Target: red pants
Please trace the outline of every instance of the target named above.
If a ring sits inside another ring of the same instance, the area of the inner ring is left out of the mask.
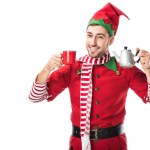
[[[126,136],[127,135],[123,134],[122,135],[111,138],[105,139],[101,139],[96,142],[91,140],[91,150],[127,150],[127,143]],[[69,150],[82,150],[81,147],[81,139],[73,136],[71,136],[70,141],[70,146]]]

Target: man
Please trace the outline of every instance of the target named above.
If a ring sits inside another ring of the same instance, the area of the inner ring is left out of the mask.
[[[126,136],[123,130],[123,124],[126,111],[125,110],[126,97],[129,87],[142,99],[144,103],[150,102],[150,78],[150,55],[148,51],[137,49],[141,64],[144,72],[139,69],[135,66],[131,68],[123,68],[116,62],[115,58],[110,56],[109,47],[113,42],[116,34],[119,22],[119,16],[123,15],[128,18],[122,11],[110,3],[109,3],[103,7],[103,8],[96,12],[89,22],[87,27],[86,48],[88,52],[88,55],[82,57],[72,65],[62,65],[61,55],[53,55],[38,75],[34,83],[29,96],[32,102],[38,102],[46,99],[51,101],[66,88],[69,89],[72,108],[72,114],[71,119],[73,127],[73,132],[70,141],[70,150],[127,150]],[[51,73],[55,68],[59,68],[57,70]]]

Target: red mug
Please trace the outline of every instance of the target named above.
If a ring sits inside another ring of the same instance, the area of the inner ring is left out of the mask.
[[[61,55],[63,65],[64,64],[68,64],[66,65],[70,64],[68,65],[73,64],[74,64],[76,60],[76,51],[72,50],[65,50],[67,51],[63,51]]]

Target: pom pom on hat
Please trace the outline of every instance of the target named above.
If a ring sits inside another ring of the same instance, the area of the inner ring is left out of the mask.
[[[123,12],[115,6],[109,2],[110,3],[108,3],[101,9],[96,12],[90,20],[88,24],[88,26],[93,25],[97,25],[102,26],[107,30],[110,35],[110,36],[114,36],[116,34],[119,23],[119,19],[120,15],[124,15],[125,17],[129,19],[129,17]]]

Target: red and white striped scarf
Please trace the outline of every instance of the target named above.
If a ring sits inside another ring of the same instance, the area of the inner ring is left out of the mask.
[[[92,97],[92,71],[93,65],[99,65],[104,64],[104,63],[109,61],[110,59],[110,54],[108,50],[102,57],[98,58],[91,58],[91,57],[87,55],[83,57],[80,58],[79,61],[83,62],[82,68],[81,71],[81,81],[80,86],[81,84],[80,91],[80,115],[81,113],[80,120],[81,135],[82,145],[82,150],[91,150],[89,135],[90,135],[90,115],[91,111]]]

